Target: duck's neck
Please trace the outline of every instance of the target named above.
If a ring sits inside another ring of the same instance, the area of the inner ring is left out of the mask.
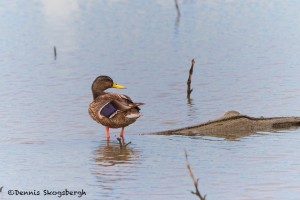
[[[93,94],[93,98],[94,100],[99,96],[106,94],[104,91],[92,91]]]

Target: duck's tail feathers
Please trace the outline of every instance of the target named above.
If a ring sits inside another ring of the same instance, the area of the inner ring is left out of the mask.
[[[133,108],[135,108],[139,111],[140,110],[139,106],[144,105],[144,103],[132,103],[128,105],[132,108],[129,109],[124,110],[126,111],[129,110]]]
[[[136,108],[139,112],[140,108],[138,106],[144,105],[144,103],[134,103],[126,104],[128,105],[122,104],[120,103],[115,101],[114,104],[116,108],[117,108],[119,112],[125,112],[134,108]]]
[[[137,107],[143,105],[144,105],[144,103],[133,103],[131,104],[133,107]]]
[[[133,103],[125,104],[121,102],[117,101],[111,101],[112,105],[118,110],[122,112],[129,110],[133,108],[135,108],[139,109],[138,106],[145,104],[143,103]]]

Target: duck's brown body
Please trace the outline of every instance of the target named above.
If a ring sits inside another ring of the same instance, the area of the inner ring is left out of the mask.
[[[93,98],[93,102],[90,103],[88,111],[90,116],[97,122],[101,124],[106,127],[106,135],[108,139],[110,137],[109,132],[109,128],[123,128],[119,136],[123,137],[124,127],[125,127],[135,122],[141,115],[139,112],[140,108],[137,106],[143,105],[143,103],[134,103],[128,96],[120,94],[103,92],[109,88],[117,88],[122,89],[124,87],[115,83],[110,77],[106,76],[100,76],[95,79],[92,85]],[[103,110],[107,110],[104,113]]]
[[[130,98],[124,95],[120,95],[115,93],[105,93],[105,94],[98,96],[91,104],[90,102],[89,108],[88,110],[91,117],[97,122],[105,126],[112,128],[120,128],[125,127],[135,122],[140,115],[139,111],[140,109],[133,103]],[[124,105],[118,106],[120,110],[119,110],[117,114],[111,118],[108,118],[104,116],[99,113],[100,109],[109,102],[117,102]],[[126,106],[132,106],[134,105],[137,107],[131,107],[133,108],[123,111],[121,111],[126,108]],[[128,116],[137,116],[132,118],[125,117]],[[122,108],[121,106],[125,105],[123,109]]]

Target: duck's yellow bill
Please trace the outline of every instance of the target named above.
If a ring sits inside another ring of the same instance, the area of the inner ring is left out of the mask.
[[[121,89],[125,89],[125,87],[114,82],[112,87],[114,88]]]

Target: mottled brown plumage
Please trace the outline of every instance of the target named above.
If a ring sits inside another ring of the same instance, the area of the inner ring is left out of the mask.
[[[114,93],[108,93],[103,91],[109,88],[116,88],[120,89],[124,88],[124,87],[115,83],[110,77],[106,76],[98,76],[92,84],[93,102],[90,103],[88,111],[90,116],[97,122],[107,127],[107,136],[109,139],[109,128],[122,128],[121,137],[123,137],[124,126],[125,127],[135,122],[141,115],[139,111],[141,109],[137,106],[143,105],[143,103],[134,103],[128,96],[120,94]],[[100,110],[109,103],[117,110],[114,115],[107,117],[101,114],[100,115]]]

